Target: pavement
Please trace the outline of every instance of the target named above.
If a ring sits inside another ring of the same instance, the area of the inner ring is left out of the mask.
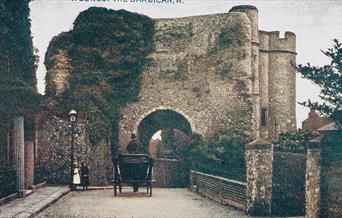
[[[200,195],[192,192],[187,189],[180,189],[154,188],[152,197],[145,193],[145,189],[141,189],[138,193],[133,193],[132,188],[124,187],[123,192],[115,198],[112,187],[90,187],[90,190],[84,191],[79,190],[70,192],[68,187],[58,186],[47,186],[37,190],[25,198],[19,198],[7,204],[0,206],[0,218],[15,217],[35,217],[39,218],[52,217],[87,217],[144,218],[228,218],[245,218],[250,217],[243,212],[228,206],[223,206]]]
[[[154,188],[152,197],[147,196],[145,188],[138,191],[140,192],[135,194],[131,188],[125,188],[121,194],[114,198],[113,189],[101,190],[79,191],[71,192],[64,196],[53,205],[37,215],[37,218],[54,217],[91,217],[140,218],[227,218],[247,218],[248,216],[242,211],[237,210],[231,207],[221,205],[186,189],[180,189]]]
[[[24,198],[18,198],[12,201],[7,204],[0,206],[0,218],[15,217],[22,218],[33,217],[54,203],[59,199],[69,192],[69,188],[61,186],[47,186],[37,190],[28,196]]]

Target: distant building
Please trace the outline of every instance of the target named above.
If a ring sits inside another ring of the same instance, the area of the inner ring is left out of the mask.
[[[305,130],[309,131],[312,130],[318,130],[318,129],[327,125],[333,123],[333,120],[332,120],[327,117],[320,117],[316,112],[314,109],[310,109],[310,111],[308,114],[308,118],[303,121],[302,124],[302,129]]]
[[[149,148],[148,148],[150,156],[154,157],[152,158],[157,158],[157,149],[160,144],[161,144],[161,140],[157,138],[158,139],[152,139],[149,144]]]

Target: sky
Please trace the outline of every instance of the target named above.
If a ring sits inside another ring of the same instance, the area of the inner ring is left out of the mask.
[[[219,0],[173,0],[174,4],[168,2],[169,0],[159,3],[163,0],[49,0],[32,0],[30,4],[31,29],[33,37],[33,44],[39,51],[40,59],[37,73],[38,87],[38,91],[43,94],[45,89],[45,78],[46,70],[44,64],[44,56],[51,39],[60,33],[71,30],[73,26],[73,22],[79,13],[90,7],[95,6],[110,8],[115,10],[124,9],[146,15],[152,18],[172,18],[219,13],[227,13],[233,6],[240,5],[253,5],[257,7],[259,12],[259,30],[274,31],[279,30],[281,35],[288,31],[294,32],[297,37],[297,64],[304,64],[309,62],[313,65],[320,65],[329,64],[329,60],[320,52],[332,46],[332,39],[335,38],[342,40],[342,1],[338,0],[259,0],[255,1]],[[296,99],[298,103],[309,99],[314,100],[319,100],[319,88],[311,82],[303,79],[297,74]],[[308,109],[297,104],[297,127],[301,128],[301,122],[307,117]]]

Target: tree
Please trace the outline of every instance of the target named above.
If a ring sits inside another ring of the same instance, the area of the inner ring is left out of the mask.
[[[274,147],[276,151],[286,152],[297,153],[302,153],[306,154],[307,150],[307,142],[311,139],[319,135],[317,132],[313,131],[306,131],[299,129],[299,130],[280,133],[273,141]]]
[[[322,66],[313,66],[308,63],[305,65],[298,65],[297,70],[302,76],[302,77],[310,80],[321,87],[321,91],[319,96],[325,103],[312,102],[309,100],[305,102],[301,102],[300,104],[316,110],[323,114],[328,115],[335,121],[336,125],[340,128],[342,127],[342,44],[338,39],[333,39],[333,47],[321,52],[325,55],[331,60],[330,64]]]
[[[2,54],[0,57],[0,115],[1,125],[15,115],[21,114],[28,116],[33,113],[39,103],[40,97],[37,91],[36,84],[36,71],[38,58],[35,54],[36,51],[33,46],[30,28],[29,9],[28,1],[18,0],[4,0],[0,2],[0,53]]]

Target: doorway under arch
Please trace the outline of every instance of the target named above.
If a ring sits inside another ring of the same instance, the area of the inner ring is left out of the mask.
[[[176,139],[186,139],[184,146],[190,144],[190,137],[192,134],[192,130],[191,125],[187,118],[180,113],[170,109],[159,109],[152,112],[142,119],[137,128],[137,136],[141,143],[148,148],[150,155],[155,156],[154,173],[154,178],[158,187],[185,187],[187,184],[188,173],[186,169],[181,167],[181,162],[177,155],[178,143],[170,143],[172,144],[171,148],[165,144],[165,138],[163,142],[163,137],[159,137],[159,139],[153,141],[158,144],[154,147],[155,155],[151,154],[151,144],[152,138],[158,131],[160,136],[165,132],[169,133],[171,140]],[[158,151],[158,147],[163,149]]]
[[[177,112],[170,109],[160,109],[162,110],[157,110],[149,114],[144,118],[142,120],[139,125],[137,129],[137,135],[141,143],[146,146],[148,145],[150,140],[155,133],[159,130],[166,129],[177,129],[188,135],[192,135],[192,130],[190,122],[181,114]]]

